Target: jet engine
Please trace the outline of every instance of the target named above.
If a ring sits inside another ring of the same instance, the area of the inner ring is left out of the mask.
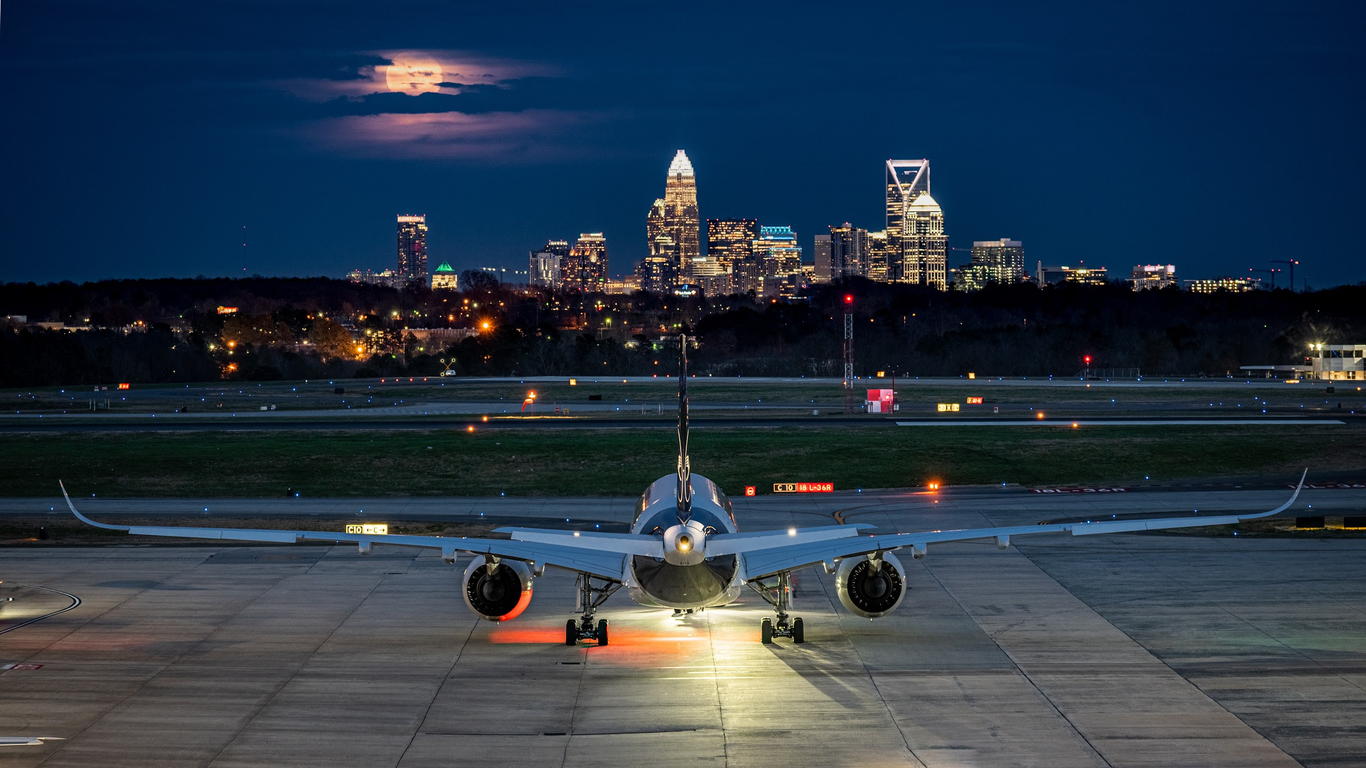
[[[527,564],[518,560],[501,559],[492,564],[483,556],[477,556],[464,572],[464,599],[470,610],[483,619],[498,622],[513,620],[527,608],[532,596],[533,573]]]
[[[837,573],[836,581],[839,600],[851,613],[868,618],[877,618],[892,612],[900,605],[905,593],[905,573],[898,559],[892,553],[884,553],[877,557],[846,558],[842,561]]]

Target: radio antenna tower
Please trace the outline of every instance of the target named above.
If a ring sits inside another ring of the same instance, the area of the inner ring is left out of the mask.
[[[852,412],[853,406],[854,376],[853,329],[853,294],[845,294],[844,300],[843,367],[843,381],[845,408],[846,413]]]

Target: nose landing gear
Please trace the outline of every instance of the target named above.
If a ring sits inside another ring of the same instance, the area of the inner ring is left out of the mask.
[[[801,617],[790,617],[788,610],[791,606],[791,571],[784,571],[769,579],[759,579],[748,582],[748,586],[773,607],[776,612],[776,620],[765,617],[761,622],[761,643],[770,644],[775,636],[791,638],[795,644],[804,644],[804,627]]]
[[[594,622],[596,608],[608,599],[622,584],[615,582],[606,582],[602,587],[594,586],[592,582],[593,577],[586,573],[580,573],[576,584],[578,591],[575,609],[582,612],[581,618],[577,620],[571,619],[566,622],[565,645],[574,646],[583,640],[597,641],[598,646],[607,646],[609,642],[608,620],[604,619]]]

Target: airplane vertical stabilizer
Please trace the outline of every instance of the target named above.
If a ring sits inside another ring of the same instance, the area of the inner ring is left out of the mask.
[[[688,452],[689,429],[688,425],[687,360],[686,353],[688,340],[686,335],[680,333],[678,429],[677,489],[676,494],[679,523],[685,523],[691,518],[691,497],[692,493]]]

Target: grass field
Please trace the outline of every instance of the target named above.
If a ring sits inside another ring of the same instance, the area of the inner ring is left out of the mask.
[[[307,497],[344,496],[633,495],[674,468],[674,436],[669,430],[373,431],[350,433],[300,431],[209,433],[8,434],[0,447],[0,496],[54,496],[61,477],[75,495],[197,497],[282,495],[291,488]],[[1278,473],[1295,474],[1305,466],[1322,471],[1366,468],[1366,426],[1331,427],[1225,427],[886,429],[707,429],[693,432],[691,450],[693,471],[713,478],[729,493],[739,495],[747,484],[768,489],[774,481],[833,481],[837,489],[917,486],[934,479],[950,485],[1011,482],[1028,485],[1096,483]]]
[[[130,391],[92,393],[86,387],[0,390],[0,421],[15,414],[77,412],[88,409],[90,399],[109,400],[111,413],[167,413],[183,407],[196,413],[240,410],[256,411],[264,404],[286,411],[449,402],[503,403],[516,408],[529,391],[536,391],[538,404],[572,406],[599,395],[604,402],[672,406],[677,395],[676,381],[667,378],[646,382],[581,378],[572,388],[566,381],[544,382],[440,380],[433,376],[426,382],[361,380],[255,383],[229,383],[185,385],[138,385]],[[1060,403],[1099,404],[1114,401],[1117,409],[1176,406],[1261,408],[1267,400],[1274,409],[1331,408],[1341,402],[1347,410],[1366,407],[1366,395],[1354,385],[1338,387],[1332,396],[1321,385],[1270,385],[1263,381],[1221,380],[1185,386],[1150,380],[1143,384],[1094,382],[1089,387],[1074,381],[1016,380],[1004,382],[983,378],[974,382],[903,379],[895,381],[898,397],[907,409],[942,402],[962,402],[968,395],[984,397],[985,404],[1052,405]],[[841,404],[845,396],[838,382],[757,383],[741,380],[702,378],[692,380],[689,394],[694,403],[778,403],[822,407]],[[892,378],[860,380],[855,395],[861,396],[866,388],[892,387]]]

